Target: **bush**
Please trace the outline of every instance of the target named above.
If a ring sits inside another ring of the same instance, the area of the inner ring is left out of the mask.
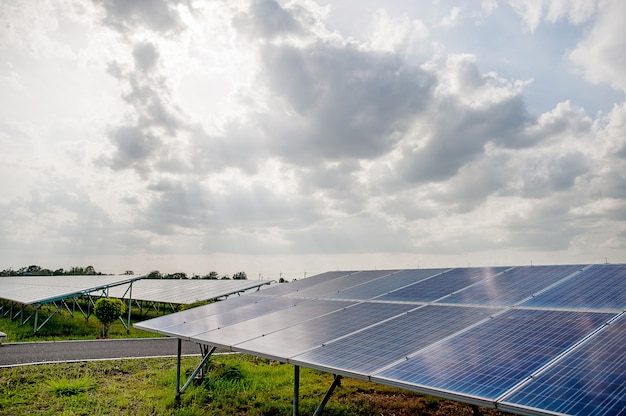
[[[108,337],[108,334],[111,323],[118,319],[126,310],[125,304],[119,299],[105,298],[101,298],[96,301],[94,312],[96,317],[102,324],[102,329],[101,336],[105,338]]]

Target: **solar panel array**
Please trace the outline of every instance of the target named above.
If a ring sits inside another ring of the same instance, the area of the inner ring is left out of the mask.
[[[142,276],[116,275],[71,276],[12,276],[0,277],[0,298],[26,305],[32,305],[52,302],[70,297],[127,284],[131,282],[142,278]]]
[[[331,272],[292,283],[276,285],[252,294],[139,323],[137,327],[167,335],[334,373],[364,379],[479,405],[498,407],[510,412],[526,414],[619,415],[626,406],[626,265],[584,265]]]
[[[133,283],[132,293],[128,293],[125,287],[117,287],[109,289],[109,296],[119,298],[128,298],[129,294],[135,300],[154,302],[160,302],[178,304],[189,304],[199,301],[204,301],[232,295],[238,293],[257,288],[264,285],[269,285],[272,281],[262,280],[238,280],[222,279],[218,280],[206,279],[143,279]]]

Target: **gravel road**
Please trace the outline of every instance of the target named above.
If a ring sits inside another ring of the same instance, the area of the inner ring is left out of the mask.
[[[45,363],[127,358],[136,357],[177,356],[177,338],[144,338],[142,339],[90,340],[72,341],[38,342],[10,343],[4,343],[0,345],[0,367]],[[197,343],[182,341],[182,355],[199,355],[201,351]]]

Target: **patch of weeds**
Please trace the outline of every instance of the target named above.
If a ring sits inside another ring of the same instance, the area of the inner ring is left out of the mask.
[[[66,376],[59,379],[51,379],[47,381],[48,388],[48,392],[58,397],[65,396],[65,397],[77,395],[96,388],[97,384],[90,376],[86,376],[74,379],[68,379]]]

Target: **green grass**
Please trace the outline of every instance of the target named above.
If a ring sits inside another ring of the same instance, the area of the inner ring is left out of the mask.
[[[48,391],[54,395],[59,396],[72,396],[84,393],[97,387],[97,383],[89,376],[83,376],[78,378],[70,379],[66,377],[62,377],[59,379],[51,379],[47,381]]]
[[[0,368],[0,415],[38,414],[43,415],[181,415],[189,416],[210,414],[218,416],[235,415],[268,416],[292,414],[293,383],[293,366],[269,361],[245,355],[215,355],[210,361],[208,374],[202,382],[192,384],[179,400],[175,400],[175,358],[128,359],[122,360]],[[469,406],[388,387],[352,379],[343,379],[325,408],[324,415],[361,416],[368,415],[451,415],[472,414]],[[314,370],[300,368],[300,415],[309,415],[313,413],[332,382],[332,375]],[[199,357],[182,357],[182,383],[199,362]],[[489,410],[491,415],[502,414]]]

